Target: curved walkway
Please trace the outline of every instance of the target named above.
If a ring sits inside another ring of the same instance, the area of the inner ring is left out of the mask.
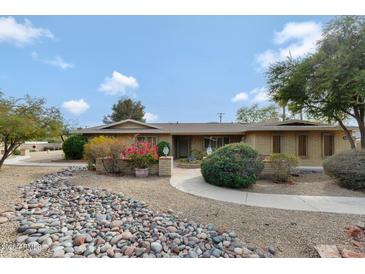
[[[200,169],[183,169],[175,168],[172,176],[170,180],[170,184],[177,189],[184,192],[198,196],[211,199],[245,205],[251,206],[275,208],[280,209],[305,211],[322,212],[365,215],[365,198],[360,198],[332,196],[311,196],[297,195],[275,194],[269,194],[246,192],[239,190],[225,188],[212,185],[206,183],[200,173]]]
[[[47,167],[64,167],[77,166],[84,167],[88,166],[84,163],[70,162],[50,162],[52,161],[47,162],[43,162],[39,161],[40,162],[34,161],[27,161],[31,159],[31,157],[29,156],[16,156],[9,159],[5,160],[4,165],[23,166]]]

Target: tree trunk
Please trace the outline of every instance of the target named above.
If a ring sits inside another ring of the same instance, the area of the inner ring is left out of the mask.
[[[1,159],[0,160],[0,170],[5,160],[22,144],[18,144],[14,143],[9,146],[4,145],[4,153]]]
[[[282,121],[285,121],[286,119],[286,109],[285,104],[282,108]]]
[[[361,149],[365,150],[365,110],[363,106],[359,111],[359,115],[360,115],[359,119],[360,119],[359,127],[361,139],[360,141],[361,147]]]
[[[361,139],[360,142],[362,151],[363,150],[365,150],[365,127],[364,123],[360,124],[359,125],[360,135]]]
[[[360,108],[354,107],[354,116],[358,124],[359,129],[360,133],[360,139],[361,137],[360,143],[362,151],[363,150],[365,150],[365,122],[364,115],[365,117],[365,112],[363,108]]]
[[[5,154],[1,157],[0,162],[0,171],[5,160],[8,156],[8,153],[6,152],[3,153]]]
[[[344,130],[348,140],[349,140],[351,147],[352,150],[356,150],[356,146],[351,134],[351,133],[344,124],[341,119],[336,118],[336,119],[342,128]]]

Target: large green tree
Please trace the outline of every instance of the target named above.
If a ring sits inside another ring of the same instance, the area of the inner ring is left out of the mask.
[[[365,16],[344,16],[335,18],[326,25],[323,31],[322,38],[318,43],[317,50],[312,54],[304,58],[295,60],[291,58],[272,65],[269,69],[267,75],[269,91],[275,101],[283,101],[288,103],[289,109],[296,111],[305,110],[311,117],[330,122],[337,122],[344,130],[353,149],[355,147],[351,132],[345,124],[346,119],[353,118],[357,122],[361,137],[361,148],[365,150],[365,33]]]
[[[127,119],[132,119],[143,122],[145,121],[144,117],[145,113],[144,108],[145,108],[140,101],[133,101],[132,99],[128,98],[121,98],[117,103],[113,105],[111,114],[104,117],[103,122],[107,124]]]
[[[274,105],[270,105],[265,107],[259,107],[258,104],[255,104],[249,107],[242,107],[237,111],[236,118],[237,121],[243,123],[247,123],[260,122],[271,119],[272,118],[278,118],[279,114],[278,115],[277,109]]]
[[[0,95],[0,143],[3,147],[4,151],[0,159],[0,169],[7,158],[22,144],[26,141],[56,137],[60,136],[63,125],[61,113],[58,109],[51,107],[46,107],[44,99],[27,96],[19,99],[11,98],[5,98],[2,92]]]

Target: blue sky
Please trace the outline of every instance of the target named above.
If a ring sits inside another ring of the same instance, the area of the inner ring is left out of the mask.
[[[110,113],[111,107],[121,96],[128,96],[141,101],[146,107],[148,121],[163,122],[183,122],[218,121],[217,112],[224,112],[223,122],[235,121],[235,113],[240,106],[248,106],[256,102],[262,105],[269,104],[265,89],[264,68],[273,61],[285,58],[289,51],[293,56],[302,56],[312,51],[316,40],[320,37],[321,28],[331,17],[323,16],[128,16],[0,16],[0,89],[8,96],[20,97],[27,94],[46,98],[48,105],[60,107],[66,119],[81,126],[90,126],[100,124],[104,115]]]

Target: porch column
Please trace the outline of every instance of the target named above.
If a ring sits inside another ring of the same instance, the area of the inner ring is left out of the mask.
[[[170,176],[172,175],[173,161],[173,157],[171,156],[161,156],[159,159],[159,176]]]

